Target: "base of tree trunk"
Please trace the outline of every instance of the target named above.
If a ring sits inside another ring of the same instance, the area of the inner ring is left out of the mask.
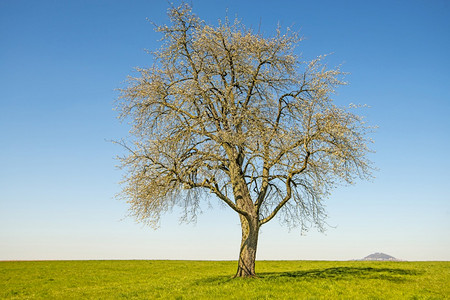
[[[241,270],[238,270],[236,274],[232,277],[235,278],[257,278],[258,276],[254,273],[250,273],[240,269]]]
[[[252,278],[257,277],[255,270],[255,260],[248,261],[248,260],[245,262],[241,260],[242,261],[239,261],[238,269],[236,273],[233,278]]]

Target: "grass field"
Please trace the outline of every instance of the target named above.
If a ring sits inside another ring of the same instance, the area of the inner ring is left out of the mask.
[[[19,262],[0,262],[0,299],[194,299],[450,299],[450,262],[367,262],[355,261],[347,262],[325,261],[257,261],[258,279],[232,279],[237,262],[225,261],[41,261]]]

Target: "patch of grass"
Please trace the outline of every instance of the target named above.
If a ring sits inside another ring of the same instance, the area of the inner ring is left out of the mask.
[[[301,261],[257,261],[258,278],[250,279],[232,279],[237,262],[224,261],[134,261],[42,261],[20,262],[0,262],[0,299],[163,299],[345,299],[450,299],[450,262],[363,262]]]

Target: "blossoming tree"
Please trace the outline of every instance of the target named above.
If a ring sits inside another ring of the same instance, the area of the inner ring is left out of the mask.
[[[212,194],[227,205],[239,215],[242,229],[242,238],[236,277],[255,277],[255,262],[259,229],[277,215],[287,225],[305,228],[315,224],[321,229],[325,215],[321,200],[339,183],[352,183],[354,179],[370,177],[370,163],[367,159],[368,146],[367,127],[360,116],[334,105],[331,97],[336,87],[343,84],[340,69],[327,69],[322,63],[323,57],[304,63],[293,52],[300,39],[296,33],[278,31],[273,37],[265,37],[248,29],[238,21],[230,22],[226,19],[217,26],[210,26],[196,16],[186,4],[169,9],[170,25],[157,26],[157,31],[163,34],[163,47],[154,53],[154,67],[138,69],[138,76],[131,77],[126,88],[122,89],[118,107],[122,118],[131,120],[133,137],[131,141],[121,143],[130,151],[121,160],[126,171],[122,195],[129,201],[131,214],[141,221],[157,225],[161,215],[175,205],[184,206],[187,217],[195,217],[202,200]]]

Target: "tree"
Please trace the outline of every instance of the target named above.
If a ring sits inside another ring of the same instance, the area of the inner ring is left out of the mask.
[[[118,107],[123,119],[129,119],[132,125],[132,145],[121,142],[130,152],[121,159],[126,172],[122,195],[129,201],[131,213],[136,219],[157,226],[161,214],[177,204],[185,208],[186,217],[196,217],[201,199],[212,193],[239,215],[242,229],[242,240],[236,277],[255,276],[255,260],[260,227],[279,214],[282,222],[305,229],[315,225],[322,229],[325,215],[322,201],[336,184],[353,182],[354,178],[368,178],[371,168],[366,155],[368,151],[367,126],[361,117],[333,104],[331,96],[337,86],[344,84],[340,69],[326,69],[322,57],[303,63],[294,53],[294,48],[301,40],[295,32],[282,33],[279,29],[274,37],[267,38],[247,28],[238,21],[230,22],[226,19],[214,28],[197,17],[186,4],[169,9],[170,25],[157,26],[156,30],[164,35],[162,48],[153,53],[154,63],[152,67],[138,69],[138,76],[130,77],[126,88],[122,89]]]

